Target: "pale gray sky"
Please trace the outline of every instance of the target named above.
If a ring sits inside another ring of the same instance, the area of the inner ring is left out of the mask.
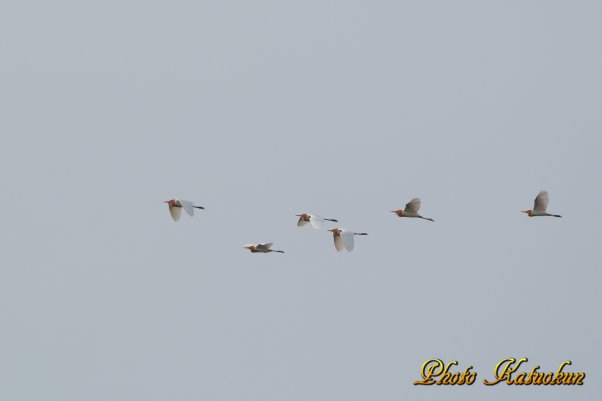
[[[404,1],[252,1],[177,2],[119,1],[89,2],[56,0],[6,3],[0,13],[0,167],[3,173],[0,287],[0,399],[13,401],[312,400],[480,400],[484,399],[591,400],[600,394],[601,282],[602,194],[601,183],[602,4],[595,1]],[[525,356],[548,372],[567,359],[574,361],[569,370],[588,373],[583,387],[486,387],[481,384],[501,358]],[[477,384],[466,388],[413,386],[423,362],[433,356],[476,366]],[[357,239],[354,253],[335,253],[330,233],[295,227],[295,214],[305,211],[336,217],[343,227],[371,234]],[[163,201],[172,197],[194,200],[208,209],[174,224]],[[522,214],[541,188],[550,191],[550,211],[565,217],[530,219]],[[389,213],[415,196],[422,197],[422,212],[437,222],[401,220]],[[273,241],[285,254],[252,255],[242,248],[244,242]]]

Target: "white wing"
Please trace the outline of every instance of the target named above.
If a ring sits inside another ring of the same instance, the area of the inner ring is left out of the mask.
[[[310,214],[310,222],[314,229],[323,229],[324,227],[324,220],[322,217],[315,215]]]
[[[193,202],[192,202],[185,200],[178,200],[182,207],[186,212],[188,215],[193,216],[194,216],[194,213]]]
[[[409,202],[407,203],[404,210],[405,212],[414,213],[418,213],[419,210],[421,205],[421,201],[420,198],[414,198]]]
[[[352,231],[345,230],[341,230],[340,236],[342,239],[344,243],[345,247],[349,252],[353,251],[354,247],[354,235]]]
[[[256,249],[259,250],[266,250],[270,248],[273,244],[274,243],[260,243],[256,245]]]
[[[304,218],[300,217],[298,221],[297,226],[301,227],[305,226],[308,222],[302,219]]]
[[[342,251],[343,250],[345,246],[343,241],[340,236],[334,236],[334,244],[337,251],[338,252]]]
[[[181,214],[181,209],[183,208],[169,206],[169,211],[173,220],[175,221],[179,221]]]
[[[534,203],[534,207],[533,209],[534,211],[538,211],[545,212],[547,208],[549,200],[549,196],[547,191],[541,191],[535,199]]]

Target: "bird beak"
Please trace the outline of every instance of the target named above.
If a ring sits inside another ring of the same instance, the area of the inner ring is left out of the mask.
[[[524,213],[528,214],[528,210],[524,210],[520,212]]]
[[[300,214],[298,214],[294,216],[298,217],[302,217],[301,216]]]
[[[398,211],[393,210],[395,211],[391,211],[392,213],[396,213]]]

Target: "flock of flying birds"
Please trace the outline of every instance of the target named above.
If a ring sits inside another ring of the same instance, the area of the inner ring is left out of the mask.
[[[365,232],[359,233],[340,228],[327,229],[333,234],[335,249],[339,252],[345,249],[350,252],[354,250],[354,237],[369,235]],[[182,208],[190,217],[194,216],[194,209],[205,209],[201,206],[196,206],[190,201],[179,199],[173,199],[163,202],[168,204],[170,215],[174,221],[180,220]],[[563,217],[559,215],[546,213],[549,200],[548,192],[542,190],[535,199],[533,209],[521,211],[531,217],[538,217],[542,216]],[[420,198],[414,198],[405,205],[404,209],[400,209],[391,211],[401,218],[418,218],[434,222],[433,218],[423,217],[419,213],[421,202]],[[338,220],[331,218],[324,218],[314,214],[303,213],[296,215],[298,218],[297,226],[302,227],[309,223],[315,229],[324,229],[326,221],[338,223]],[[268,253],[273,252],[284,253],[284,251],[271,249],[272,243],[259,243],[257,244],[245,244],[244,248],[248,249],[251,253]]]

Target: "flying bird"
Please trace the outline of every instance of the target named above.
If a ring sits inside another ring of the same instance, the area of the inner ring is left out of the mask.
[[[343,229],[335,228],[327,231],[333,232],[334,244],[337,251],[338,252],[342,251],[345,247],[349,252],[353,251],[354,247],[354,235],[369,235],[366,233],[357,233]]]
[[[542,190],[537,196],[534,201],[534,205],[533,210],[527,210],[521,211],[526,214],[530,217],[545,216],[562,217],[561,215],[551,214],[547,213],[546,211],[549,201],[549,195],[547,191]]]
[[[194,209],[205,209],[201,206],[195,206],[191,201],[175,199],[169,200],[163,202],[168,204],[169,210],[171,216],[174,221],[178,221],[180,218],[182,209],[184,209],[189,216],[194,216]]]
[[[296,215],[299,219],[297,223],[297,226],[301,227],[305,226],[308,222],[311,224],[314,229],[323,229],[325,221],[338,222],[338,220],[330,218],[325,218],[312,214],[305,213]]]
[[[284,251],[280,250],[274,250],[270,249],[273,244],[274,243],[260,243],[256,244],[245,244],[244,248],[248,249],[251,253],[266,253],[273,252],[284,253]]]
[[[399,217],[406,217],[419,218],[427,220],[434,222],[433,218],[422,217],[418,212],[420,208],[421,204],[420,198],[414,198],[406,204],[404,209],[400,209],[392,211],[391,212],[396,214]]]

